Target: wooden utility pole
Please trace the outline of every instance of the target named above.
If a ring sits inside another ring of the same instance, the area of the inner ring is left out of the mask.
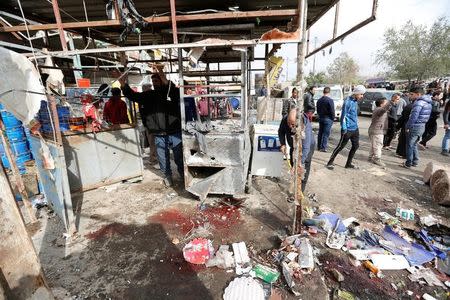
[[[295,191],[294,198],[294,202],[296,206],[294,213],[293,228],[293,234],[299,233],[301,227],[302,217],[302,203],[303,197],[302,188],[302,176],[303,170],[301,162],[302,154],[303,107],[303,95],[304,91],[303,88],[299,92],[299,97],[296,108],[297,112],[296,121],[297,128],[295,137],[294,158],[295,171],[294,182]],[[301,40],[298,44],[297,72],[297,76],[296,80],[298,85],[302,86],[304,78],[304,65],[306,53],[307,35],[306,29],[307,23],[307,0],[299,0],[299,24]]]
[[[53,296],[46,283],[39,260],[30,237],[27,232],[21,215],[17,206],[9,183],[3,168],[0,166],[0,247],[0,275],[3,275],[1,282],[3,293],[12,293],[12,299],[29,299],[33,295],[39,294],[39,299],[53,299]]]

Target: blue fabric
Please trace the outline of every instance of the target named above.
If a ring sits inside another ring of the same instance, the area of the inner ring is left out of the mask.
[[[337,233],[341,233],[346,231],[347,229],[343,223],[342,224],[341,216],[337,214],[329,213],[322,213],[322,214],[316,217],[314,217],[314,219],[323,220],[327,220],[331,225],[333,231],[339,219],[341,221],[336,231]]]
[[[322,96],[317,102],[316,106],[317,108],[317,113],[320,119],[327,118],[334,120],[335,116],[335,109],[334,102],[330,97],[326,96]]]
[[[433,252],[441,259],[445,260],[448,254],[437,247],[433,244],[434,242],[432,238],[432,237],[429,236],[426,230],[422,229],[421,230],[419,234],[420,237],[429,248],[432,252]]]
[[[185,99],[184,97],[185,110],[185,114],[186,122],[192,121],[196,121],[197,119],[197,114],[196,110],[195,99],[192,97],[186,97]]]
[[[358,104],[356,99],[350,96],[344,101],[344,103],[342,109],[340,123],[341,121],[341,127],[342,131],[346,132],[347,131],[356,131],[358,128]]]
[[[407,134],[406,156],[407,160],[406,161],[406,165],[409,166],[417,164],[419,160],[419,153],[418,149],[417,144],[423,134],[425,130],[425,124],[421,124],[420,126],[415,126],[411,128]]]
[[[426,124],[430,117],[432,110],[432,99],[427,95],[423,95],[416,100],[413,105],[409,119],[407,123],[406,128],[410,128],[422,125],[422,124]]]
[[[422,265],[434,259],[436,254],[427,250],[422,246],[418,244],[414,243],[410,243],[405,240],[392,230],[391,226],[386,226],[382,234],[383,238],[390,242],[394,243],[395,247],[388,247],[385,245],[381,245],[386,249],[396,255],[404,255],[405,257],[412,266]],[[404,251],[401,249],[409,249],[409,251]]]
[[[172,173],[170,163],[170,149],[172,149],[175,163],[177,167],[179,173],[182,178],[184,174],[183,159],[182,145],[181,132],[169,135],[155,135],[155,139],[156,149],[158,159],[161,170],[164,174],[166,178],[172,177]]]
[[[450,129],[446,129],[445,132],[445,134],[442,141],[442,151],[448,151],[449,149],[448,141],[450,140]]]
[[[327,117],[322,117],[324,118],[320,118],[319,122],[318,143],[318,149],[321,150],[326,150],[328,145],[328,140],[331,133],[331,129],[333,124],[333,120]]]

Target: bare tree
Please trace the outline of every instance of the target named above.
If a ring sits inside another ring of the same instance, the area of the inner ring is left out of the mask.
[[[338,83],[342,85],[350,85],[358,82],[358,77],[359,67],[353,58],[352,58],[345,52],[343,52],[329,65],[327,70],[329,75],[329,80],[334,83]]]

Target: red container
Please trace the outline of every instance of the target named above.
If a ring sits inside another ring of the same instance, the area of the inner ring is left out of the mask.
[[[77,79],[77,83],[78,87],[83,88],[89,88],[91,86],[90,83],[90,79],[86,78],[79,78],[81,79]]]

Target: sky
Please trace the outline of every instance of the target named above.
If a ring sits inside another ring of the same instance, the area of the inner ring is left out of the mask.
[[[375,55],[377,50],[381,48],[385,30],[390,27],[399,28],[411,19],[414,24],[429,26],[441,16],[445,16],[450,19],[450,0],[379,0],[376,20],[346,37],[343,41],[339,41],[332,45],[332,51],[330,55],[330,47],[325,48],[325,56],[320,52],[315,55],[315,66],[316,72],[325,71],[330,63],[343,52],[347,52],[358,64],[360,68],[360,75],[366,77],[373,77],[384,69],[375,63]],[[341,0],[339,22],[337,36],[370,16],[372,8],[372,0]],[[310,28],[310,51],[314,50],[314,40],[317,36],[317,47],[332,38],[335,8],[332,8],[322,19]],[[277,54],[285,59],[284,71],[282,79],[288,74],[290,81],[296,78],[296,68],[297,44],[284,44]],[[312,71],[314,57],[309,57],[306,62],[306,74]],[[262,47],[255,51],[257,57],[264,56],[264,51]]]

